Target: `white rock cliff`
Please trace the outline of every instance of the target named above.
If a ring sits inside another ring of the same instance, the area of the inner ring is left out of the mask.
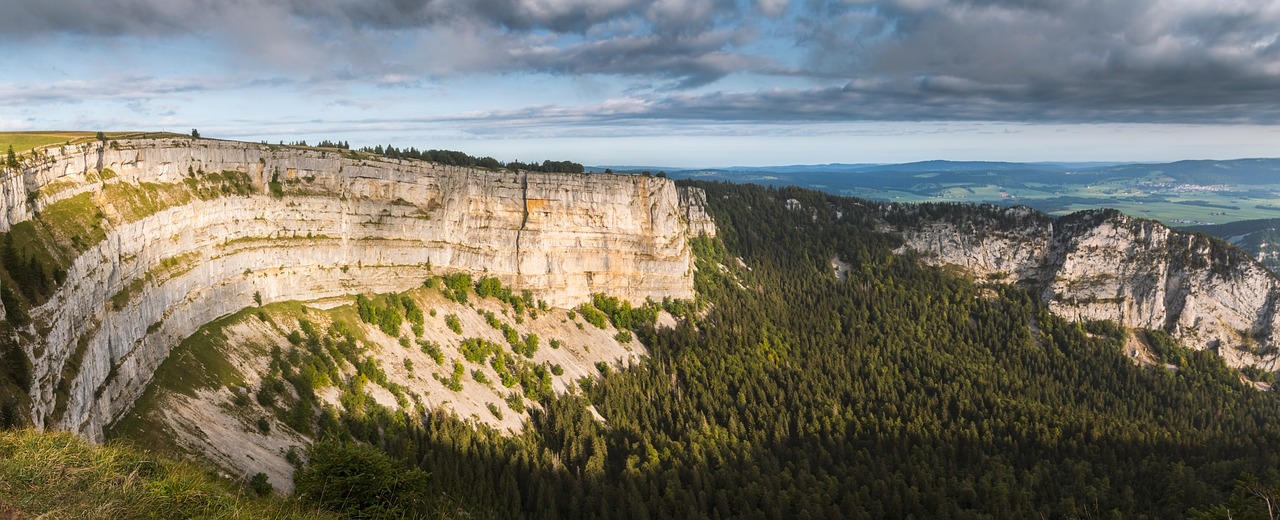
[[[1174,231],[1157,222],[1130,217],[1115,211],[1089,211],[1053,219],[1024,208],[975,208],[961,216],[925,217],[919,225],[901,227],[906,246],[934,264],[960,266],[980,278],[1031,284],[1055,313],[1072,320],[1113,320],[1128,327],[1164,330],[1189,347],[1214,350],[1232,367],[1255,366],[1268,370],[1277,370],[1280,318],[1276,307],[1280,297],[1280,279],[1241,250],[1206,235]]]
[[[23,346],[33,363],[32,418],[38,427],[74,430],[93,440],[135,400],[172,347],[203,324],[252,304],[256,292],[264,302],[315,299],[353,293],[401,291],[421,284],[431,271],[485,273],[557,306],[572,306],[599,291],[630,300],[692,297],[691,235],[715,232],[699,189],[677,188],[670,180],[637,176],[497,172],[313,150],[235,142],[175,138],[120,141],[47,148],[23,168],[0,179],[0,232],[32,219],[66,199],[87,193],[106,218],[105,238],[71,260],[65,280],[49,300],[32,311]],[[105,189],[116,182],[141,187],[182,184],[203,171],[244,173],[258,189],[250,196],[232,195],[168,205],[157,199],[158,211],[138,219],[118,218]]]

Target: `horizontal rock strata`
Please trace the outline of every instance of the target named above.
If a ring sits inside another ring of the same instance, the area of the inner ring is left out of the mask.
[[[1053,219],[1024,208],[974,208],[967,215],[922,219],[919,224],[901,227],[906,247],[922,254],[929,263],[960,266],[982,279],[1027,283],[1036,288],[1055,314],[1074,320],[1114,320],[1128,327],[1164,330],[1189,347],[1217,351],[1231,367],[1254,366],[1269,370],[1277,369],[1280,284],[1275,275],[1239,249],[1205,235],[1175,231],[1153,221],[1130,217],[1115,211],[1090,211]]]
[[[691,236],[715,232],[698,189],[679,189],[667,179],[638,176],[497,172],[310,149],[179,138],[104,142],[48,148],[0,181],[0,232],[59,208],[59,202],[87,194],[104,217],[106,238],[86,248],[68,264],[65,280],[49,300],[31,312],[32,323],[23,330],[24,348],[33,361],[32,416],[37,426],[75,430],[92,439],[134,402],[172,346],[207,322],[252,304],[255,292],[265,301],[308,300],[361,292],[395,292],[419,285],[428,275],[460,271],[494,276],[555,306],[572,306],[600,291],[632,301],[692,297]],[[168,205],[157,187],[178,186],[213,172],[235,172],[256,187],[252,194],[197,198]],[[131,220],[118,212],[108,188],[121,183],[154,199],[155,212]]]

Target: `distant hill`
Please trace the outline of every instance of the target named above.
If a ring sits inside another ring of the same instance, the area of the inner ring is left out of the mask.
[[[1245,220],[1280,218],[1280,158],[1223,160],[1192,160],[1167,163],[1041,162],[950,161],[937,160],[895,164],[836,164],[686,169],[646,167],[652,172],[663,170],[672,178],[751,183],[772,186],[799,186],[842,195],[901,202],[954,202],[1026,205],[1047,213],[1061,215],[1085,209],[1114,208],[1133,215],[1158,220],[1174,226],[1217,224]],[[640,172],[624,167],[613,167],[615,172]]]
[[[1273,184],[1280,180],[1280,159],[1268,158],[1223,160],[1189,160],[1163,164],[1135,164],[1110,167],[1096,170],[1114,174],[1131,175],[1142,175],[1148,173],[1158,172],[1179,182],[1202,184],[1242,184],[1246,185]]]

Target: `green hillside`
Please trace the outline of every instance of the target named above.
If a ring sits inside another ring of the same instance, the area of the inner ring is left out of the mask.
[[[1155,367],[1137,366],[1121,352],[1126,332],[1110,322],[1074,324],[1052,316],[1035,296],[1015,286],[990,286],[892,254],[898,240],[874,230],[875,205],[804,190],[706,184],[723,240],[697,240],[697,285],[705,306],[670,306],[683,320],[674,329],[636,328],[653,357],[630,371],[605,370],[604,378],[568,396],[544,398],[524,432],[511,438],[452,416],[385,413],[372,404],[361,413],[344,412],[330,438],[365,442],[430,476],[412,485],[421,515],[439,510],[441,501],[479,517],[508,518],[1126,518],[1249,517],[1265,514],[1265,502],[1244,490],[1246,482],[1274,482],[1280,458],[1280,397],[1248,386],[1213,353],[1184,350],[1160,332],[1136,331],[1161,359]],[[846,282],[831,273],[830,259],[837,254],[853,267]],[[300,490],[324,481],[322,466]],[[786,210],[788,198],[801,202],[802,210]],[[1259,485],[1263,495],[1275,497],[1274,486]],[[964,207],[935,206],[937,211],[967,211]]]
[[[319,443],[296,460],[298,497],[306,504],[356,516],[511,518],[1222,518],[1266,517],[1264,497],[1276,498],[1280,450],[1280,394],[1257,390],[1213,353],[1184,350],[1161,332],[1124,330],[1111,322],[1072,323],[1053,316],[1038,296],[1021,287],[986,283],[897,254],[900,239],[885,231],[881,204],[801,189],[703,183],[720,237],[695,239],[697,302],[654,302],[679,320],[668,329],[606,297],[578,310],[585,321],[628,328],[649,348],[650,357],[625,371],[602,362],[599,379],[582,378],[568,395],[537,391],[538,371],[516,377],[532,410],[524,431],[512,435],[426,406],[392,410],[362,395],[363,379],[339,374],[328,383],[344,385],[343,408],[292,415],[307,399],[303,360],[282,355],[270,368],[280,399],[268,399],[274,412],[311,432]],[[284,517],[310,514],[290,503],[263,501],[187,466],[116,446],[95,449],[67,436],[13,431],[0,438],[0,516],[109,517]],[[47,260],[55,269],[38,268],[42,287],[17,284],[30,261],[3,265],[17,290],[4,305],[18,311],[47,297],[59,265],[78,245],[45,250],[28,246],[20,229],[0,249]],[[1160,358],[1155,366],[1136,366],[1121,350],[1132,333]],[[355,341],[321,331],[297,335],[295,345],[326,349]],[[5,388],[12,392],[31,384],[27,367],[6,367]],[[5,423],[22,423],[21,404],[10,397],[0,408]],[[974,211],[968,206],[929,205],[914,215]],[[910,212],[895,212],[893,225],[916,225]],[[836,257],[851,267],[843,280],[831,270]],[[192,358],[216,367],[216,351]],[[376,382],[377,365],[356,374]],[[1274,381],[1274,374],[1253,372],[1251,379]]]
[[[175,461],[123,445],[95,446],[67,433],[44,433],[27,430],[0,431],[0,518],[212,518],[245,519],[332,518],[330,514],[303,507],[290,500],[278,497],[261,498],[241,485],[213,477],[203,469],[188,463]]]
[[[97,137],[97,132],[79,131],[32,131],[30,132],[0,132],[0,152],[6,152],[11,146],[16,153],[22,153],[39,147],[57,144],[66,144],[83,142],[93,140]],[[112,139],[172,136],[179,134],[148,132],[104,132],[104,136]]]

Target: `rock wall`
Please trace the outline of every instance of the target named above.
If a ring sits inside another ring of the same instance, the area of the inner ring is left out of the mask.
[[[1082,212],[1053,220],[1024,208],[977,210],[962,218],[925,219],[917,225],[901,227],[907,248],[920,253],[931,263],[961,266],[981,278],[1027,283],[1036,288],[1055,314],[1074,320],[1114,320],[1128,327],[1165,330],[1189,347],[1215,350],[1231,366],[1253,365],[1269,370],[1277,369],[1280,319],[1276,307],[1280,297],[1280,279],[1236,247],[1205,235],[1174,231],[1154,221],[1133,218],[1114,211]]]
[[[23,346],[33,362],[32,417],[37,426],[75,430],[92,439],[132,404],[170,349],[204,323],[253,304],[255,292],[265,301],[317,299],[359,292],[395,292],[419,285],[428,275],[459,271],[495,276],[556,306],[572,306],[601,291],[633,301],[693,296],[690,234],[715,231],[697,193],[679,191],[670,180],[637,176],[494,172],[341,153],[243,143],[179,138],[94,143],[45,149],[19,173],[0,178],[0,232],[33,218],[59,201],[88,192],[105,212],[112,206],[101,194],[111,182],[138,185],[181,183],[201,172],[236,171],[247,175],[258,188],[256,195],[220,197],[164,208],[142,219],[109,225],[105,239],[77,256],[66,271],[66,280],[48,301],[32,311]]]

